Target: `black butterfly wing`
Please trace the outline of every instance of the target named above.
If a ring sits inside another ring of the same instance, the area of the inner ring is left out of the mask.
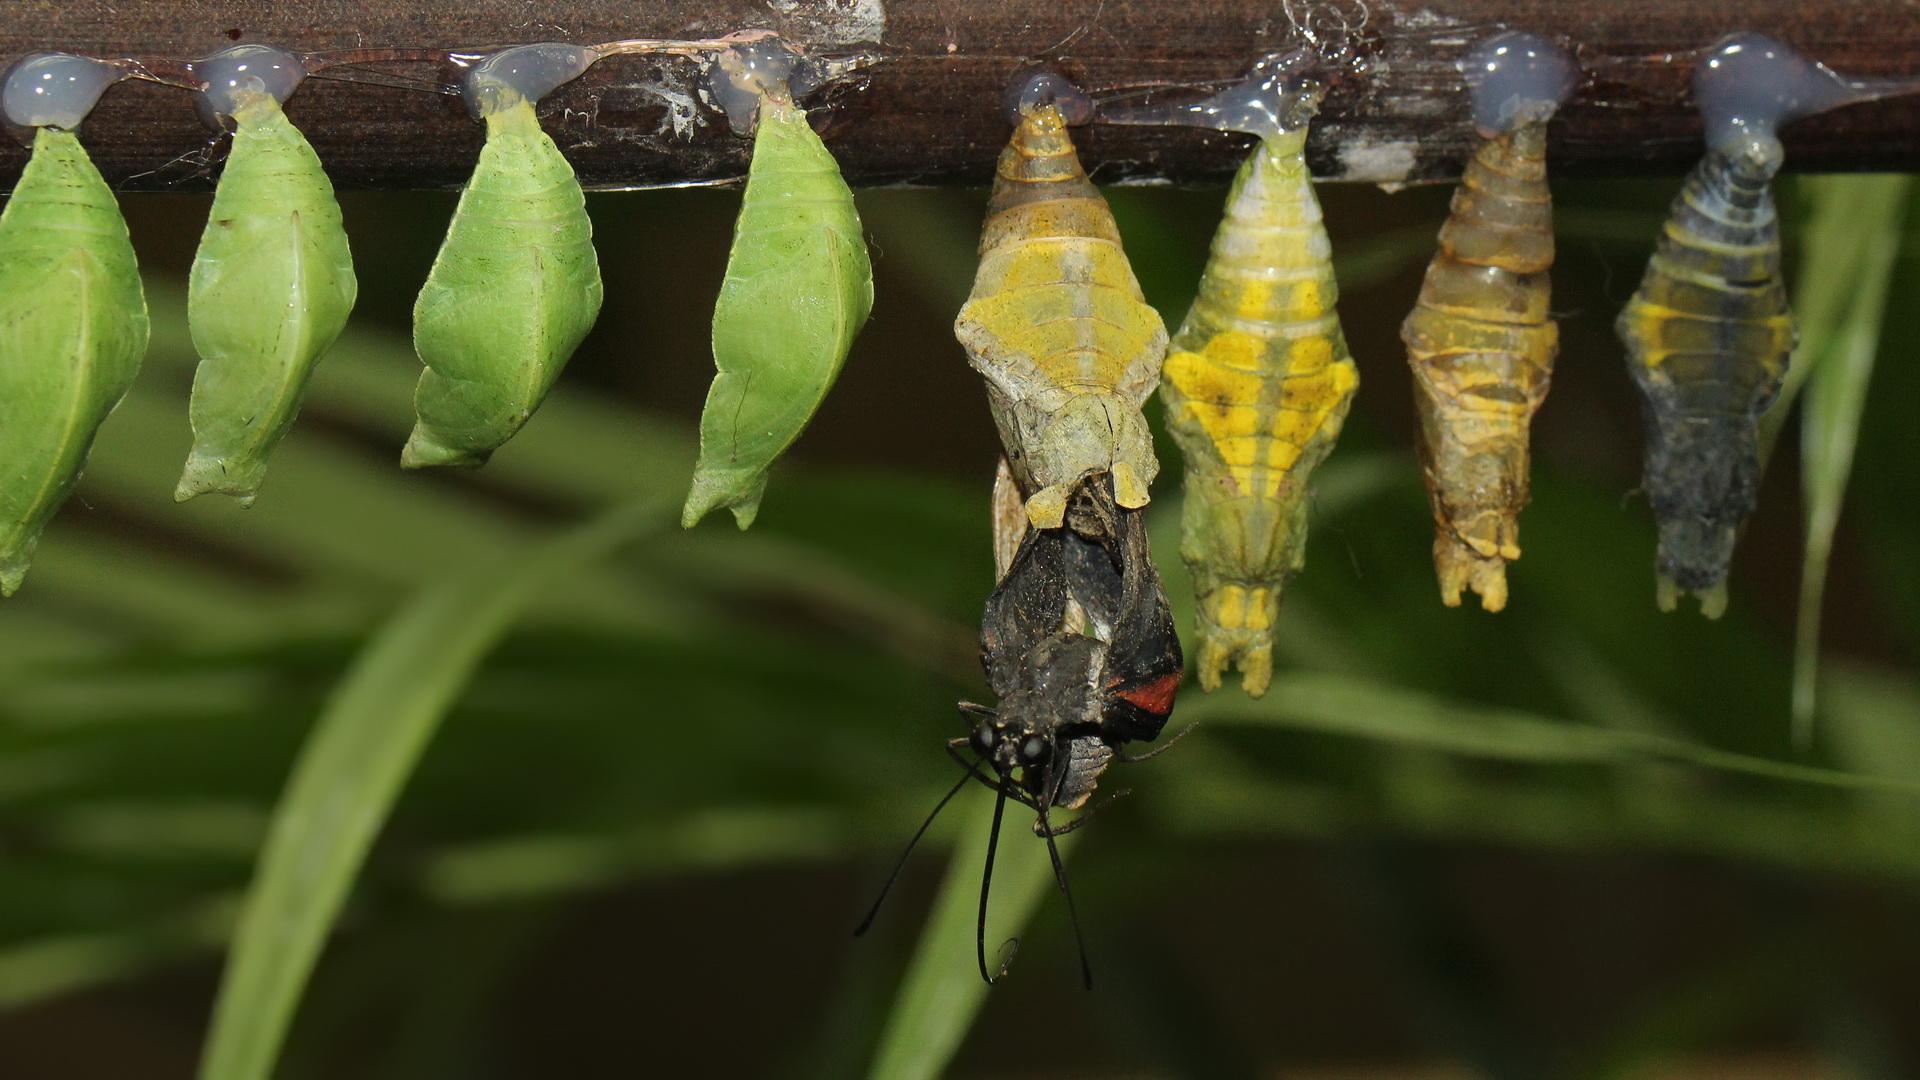
[[[981,632],[981,657],[989,686],[997,698],[1005,698],[1021,681],[1021,671],[1042,641],[1057,632],[1065,619],[1068,597],[1063,560],[1064,530],[1040,530],[1029,527],[1006,573],[987,601]]]
[[[1171,713],[1177,691],[1184,675],[1184,658],[1162,584],[1151,557],[1143,514],[1136,510],[1120,510],[1111,549],[1119,564],[1121,601],[1107,658],[1106,685],[1110,696],[1105,713],[1109,735],[1121,740],[1152,740],[1159,735]]]

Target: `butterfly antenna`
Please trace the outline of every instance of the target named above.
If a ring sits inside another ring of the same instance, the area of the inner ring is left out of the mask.
[[[976,931],[976,947],[978,964],[983,980],[990,985],[996,982],[987,965],[985,942],[987,914],[992,872],[997,852],[997,846],[1008,793],[1009,778],[1003,777],[999,785],[983,871],[980,900]]]
[[[1065,899],[1076,942],[1084,988],[1092,991],[1091,969],[1080,920],[1057,844],[1056,835],[1050,824],[1048,810],[1052,799],[1041,800],[1038,812],[1041,830],[1046,842],[1056,881]],[[1059,785],[1059,781],[1047,786],[1051,795]],[[1064,780],[1064,769],[1060,775]]]
[[[866,915],[854,931],[854,937],[863,936],[875,921],[881,907],[897,880],[914,848],[926,833],[937,816],[973,776],[964,773],[960,779],[935,806],[903,850],[876,899]]]

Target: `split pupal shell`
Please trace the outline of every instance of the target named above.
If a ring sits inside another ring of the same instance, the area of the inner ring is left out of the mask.
[[[1024,498],[1004,453],[998,460],[990,497],[990,523],[996,582],[1004,579],[1012,565],[1028,527]]]
[[[149,323],[141,282],[126,226],[113,195],[74,134],[43,126],[37,131],[32,155],[0,217],[0,595],[11,595],[21,583],[42,530],[78,482],[98,428],[132,384],[147,346]]]
[[[1780,271],[1780,244],[1769,182],[1779,163],[1778,143],[1765,141],[1711,150],[1689,176],[1673,205],[1640,287],[1617,320],[1616,329],[1628,349],[1630,370],[1643,395],[1647,446],[1644,485],[1659,526],[1658,597],[1662,610],[1671,610],[1682,592],[1698,595],[1709,618],[1724,610],[1726,577],[1738,529],[1756,505],[1759,472],[1757,423],[1781,386],[1796,336]]]
[[[345,326],[357,289],[347,238],[332,187],[315,152],[269,94],[255,94],[235,110],[233,143],[189,277],[188,313],[191,336],[202,359],[196,373],[190,409],[195,442],[174,497],[182,500],[216,490],[250,504],[264,477],[268,457],[292,423],[314,367]]]
[[[1271,681],[1273,629],[1283,584],[1303,566],[1310,475],[1333,448],[1359,381],[1336,314],[1337,288],[1321,213],[1303,156],[1304,126],[1268,135],[1236,175],[1193,307],[1173,340],[1161,386],[1169,427],[1186,461],[1182,553],[1195,582],[1199,677],[1204,689],[1216,689],[1229,663],[1238,665],[1246,692],[1259,697]]]
[[[765,490],[768,468],[801,433],[833,383],[872,305],[872,271],[853,197],[824,143],[808,124],[804,111],[782,97],[763,99],[750,170],[725,277],[713,318],[713,350],[718,371],[703,409],[699,458],[682,521],[689,527],[718,506],[731,508],[741,529],[752,523]]]
[[[415,347],[426,366],[414,395],[418,421],[403,452],[402,466],[480,465],[518,430],[533,413],[596,318],[602,299],[602,286],[583,194],[573,171],[537,120],[532,103],[522,100],[486,115],[487,139],[414,310]]]
[[[1466,587],[1478,594],[1486,611],[1501,611],[1508,595],[1504,564],[1519,557],[1518,515],[1529,499],[1529,426],[1548,391],[1558,332],[1549,316],[1550,270],[1554,253],[1545,162],[1545,122],[1526,122],[1486,141],[1467,167],[1416,305],[1401,329],[1414,375],[1416,406],[1421,420],[1419,447],[1436,526],[1434,560],[1444,603],[1457,606]]]
[[[1047,105],[1026,113],[1000,160],[980,247],[981,260],[971,295],[959,316],[955,333],[988,385],[990,403],[1015,476],[1028,494],[1027,513],[1036,528],[1060,527],[1074,483],[1088,472],[1111,471],[1119,505],[1132,508],[1144,505],[1158,465],[1140,406],[1158,379],[1167,339],[1161,317],[1146,303],[1124,253],[1110,208],[1084,174],[1058,107]]]

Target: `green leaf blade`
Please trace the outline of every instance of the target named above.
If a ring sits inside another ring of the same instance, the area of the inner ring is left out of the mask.
[[[541,589],[566,570],[600,557],[664,522],[665,504],[649,499],[632,502],[531,552],[461,573],[426,588],[389,620],[361,652],[325,709],[294,769],[274,820],[240,921],[200,1074],[203,1080],[267,1080],[313,965],[379,830],[439,723],[489,650]]]
[[[1795,368],[1806,395],[1802,423],[1802,464],[1806,533],[1796,625],[1792,701],[1793,744],[1804,750],[1811,744],[1816,707],[1820,623],[1826,579],[1880,337],[1911,184],[1909,177],[1894,175],[1811,177],[1800,182],[1814,206],[1804,236],[1809,255],[1805,274],[1815,307]]]
[[[934,1080],[941,1075],[967,1034],[990,989],[978,972],[975,934],[982,874],[993,814],[994,795],[981,787],[966,794],[961,816],[961,836],[882,1035],[868,1080]],[[1020,816],[1010,814],[998,847],[987,926],[988,964],[1005,960],[998,951],[1021,932],[1052,884],[1052,872],[1044,842],[1025,827]],[[1060,838],[1063,856],[1072,836]]]

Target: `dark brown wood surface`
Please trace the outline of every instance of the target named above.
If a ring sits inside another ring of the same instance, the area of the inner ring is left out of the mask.
[[[1898,0],[1758,0],[1746,3],[1675,0],[1456,0],[1397,4],[1352,0],[784,0],[135,0],[0,0],[0,57],[44,49],[147,60],[192,59],[241,40],[307,52],[385,46],[462,50],[546,40],[592,43],[631,37],[703,38],[763,26],[821,47],[863,48],[878,58],[860,78],[822,93],[811,103],[850,181],[864,185],[986,182],[1007,130],[998,105],[1009,74],[1022,59],[1047,59],[1087,85],[1196,84],[1233,77],[1257,56],[1298,43],[1288,6],[1310,19],[1358,24],[1367,60],[1333,88],[1310,144],[1313,167],[1321,178],[1393,183],[1454,177],[1472,140],[1457,62],[1475,39],[1500,27],[1527,28],[1575,46],[1590,79],[1553,126],[1556,174],[1677,174],[1699,155],[1699,126],[1685,90],[1696,51],[1730,29],[1763,29],[1850,76],[1920,76],[1920,4]],[[747,147],[692,98],[695,63],[675,58],[611,57],[545,102],[546,123],[589,187],[615,188],[722,182],[742,175]],[[402,86],[316,77],[297,93],[288,108],[343,187],[453,187],[469,172],[483,134],[452,96]],[[184,90],[127,81],[111,89],[81,134],[105,173],[122,189],[204,189],[217,156]],[[1920,97],[1861,104],[1795,124],[1786,134],[1791,169],[1920,169]],[[1097,180],[1201,182],[1223,179],[1241,158],[1246,137],[1186,130],[1093,127],[1078,139]],[[439,65],[415,61],[371,69],[427,87],[441,78]],[[0,146],[0,183],[11,183],[25,152]]]

